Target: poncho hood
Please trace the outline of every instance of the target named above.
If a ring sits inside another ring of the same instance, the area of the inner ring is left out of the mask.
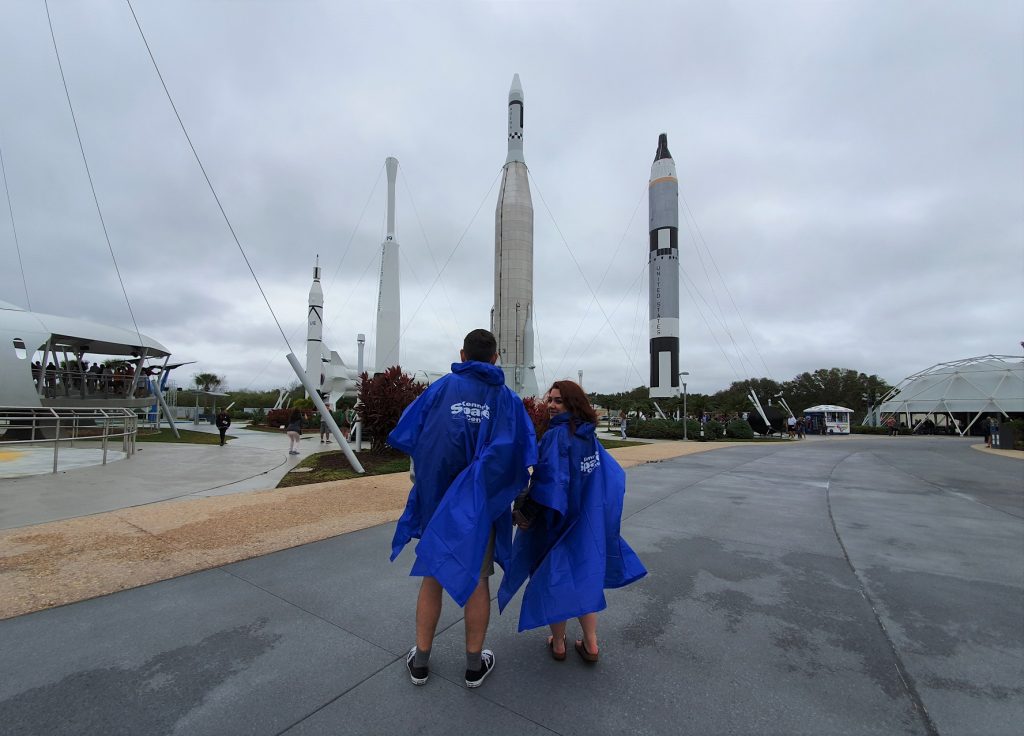
[[[595,436],[596,427],[593,423],[577,420],[573,436],[583,439],[588,439]],[[568,426],[572,417],[571,412],[563,412],[550,418],[548,428],[564,425]]]
[[[466,361],[464,362],[451,364],[451,369],[452,373],[466,377],[476,378],[490,385],[501,385],[505,383],[504,371],[499,367],[492,364],[479,361]]]

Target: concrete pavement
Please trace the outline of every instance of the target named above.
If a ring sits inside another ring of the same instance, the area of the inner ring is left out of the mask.
[[[1024,462],[972,451],[969,441],[952,438],[859,438],[746,445],[630,468],[622,532],[651,571],[642,582],[608,593],[609,609],[600,615],[601,662],[591,669],[574,656],[559,664],[546,655],[543,631],[515,634],[517,599],[500,618],[495,609],[487,644],[497,655],[497,670],[480,690],[464,689],[461,611],[448,600],[434,646],[431,680],[421,689],[409,684],[403,657],[412,641],[416,579],[408,577],[410,550],[393,565],[387,562],[392,523],[108,596],[0,622],[0,732],[7,734],[335,734],[344,733],[745,734],[1016,734],[1024,713]]]
[[[138,443],[137,453],[130,458],[54,474],[46,472],[32,476],[0,479],[0,530],[76,517],[177,498],[202,497],[274,488],[283,476],[305,457],[324,448],[316,434],[303,436],[298,456],[288,456],[288,438],[282,433],[251,431],[242,426],[233,426],[228,433],[236,436],[224,446],[158,443]],[[208,424],[181,424],[180,428],[217,434],[216,428]],[[39,451],[52,462],[52,451],[43,448]]]

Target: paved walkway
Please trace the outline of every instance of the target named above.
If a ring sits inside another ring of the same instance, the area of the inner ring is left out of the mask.
[[[304,457],[323,448],[316,435],[304,435],[300,445],[301,455],[287,455],[288,439],[284,434],[252,431],[241,427],[232,427],[229,433],[236,436],[226,446],[159,443],[137,443],[138,450],[133,457],[101,466],[81,467],[71,472],[46,473],[10,479],[0,479],[0,530],[76,517],[177,498],[198,498],[272,488]],[[217,434],[216,428],[207,424],[179,424],[180,428]],[[39,451],[48,456],[52,466],[52,449]],[[71,454],[62,450],[61,458]]]
[[[543,632],[515,633],[517,599],[501,617],[494,612],[487,644],[497,653],[497,671],[479,691],[463,688],[461,610],[448,602],[435,643],[430,683],[418,689],[406,677],[403,656],[411,642],[416,580],[407,576],[409,550],[393,565],[386,562],[392,523],[107,596],[0,622],[0,730],[5,734],[313,734],[375,733],[598,734],[611,733],[1016,734],[1024,717],[1024,463],[971,450],[970,440],[866,437],[734,447],[631,468],[622,530],[652,573],[633,587],[608,592],[609,609],[601,615],[602,662],[591,669],[574,657],[558,664],[545,655]]]

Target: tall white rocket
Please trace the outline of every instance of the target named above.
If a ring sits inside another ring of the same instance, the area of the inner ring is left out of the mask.
[[[537,396],[538,389],[533,356],[533,207],[523,150],[524,130],[524,97],[518,74],[514,74],[508,97],[508,151],[496,208],[495,241],[495,292],[491,318],[491,329],[497,340],[500,365],[504,371],[506,385],[522,396]]]
[[[672,397],[679,395],[679,277],[678,230],[678,183],[675,165],[667,146],[667,134],[659,135],[658,146],[649,181],[649,260],[650,398]]]
[[[323,383],[324,376],[323,372],[322,359],[323,312],[324,300],[320,279],[319,259],[317,255],[314,268],[313,279],[308,298],[307,348],[306,353],[306,375],[311,384],[319,390]]]
[[[376,332],[375,364],[378,372],[400,364],[400,304],[399,245],[395,237],[395,189],[398,161],[393,157],[388,157],[385,162],[388,183],[386,236],[381,249],[381,263]]]

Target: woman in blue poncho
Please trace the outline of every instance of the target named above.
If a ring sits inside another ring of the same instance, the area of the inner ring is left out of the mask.
[[[547,642],[554,660],[566,659],[566,620],[577,616],[583,631],[582,639],[575,641],[575,650],[588,662],[598,661],[597,613],[606,607],[604,589],[624,586],[646,575],[646,569],[619,533],[625,485],[625,473],[595,438],[596,415],[584,391],[574,381],[555,381],[546,397],[548,417],[528,493],[517,500],[515,518],[519,530],[514,542],[512,560],[497,597],[502,610],[527,578],[519,619],[519,632],[548,624],[552,633]]]

